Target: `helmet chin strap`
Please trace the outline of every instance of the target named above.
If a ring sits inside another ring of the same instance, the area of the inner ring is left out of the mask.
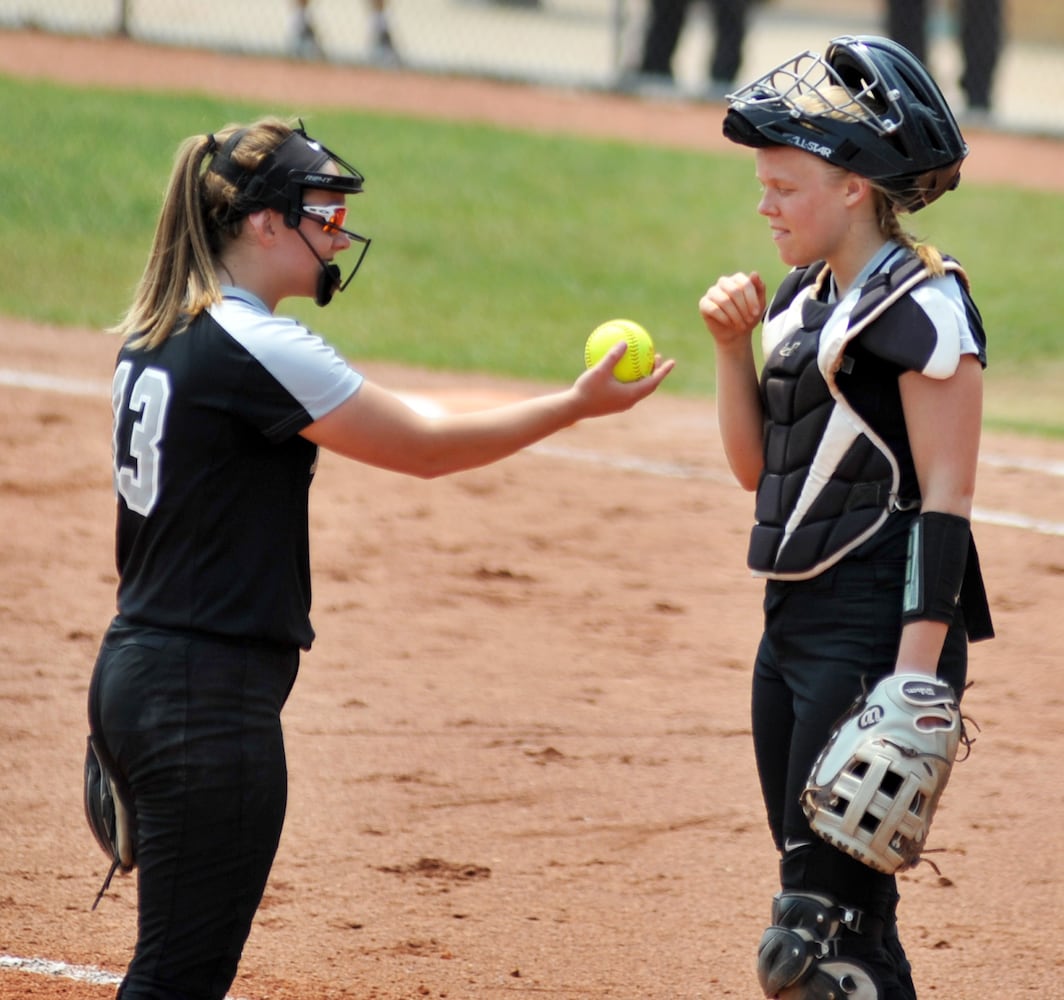
[[[325,261],[316,251],[301,229],[297,226],[296,231],[318,262],[320,266],[315,295],[315,302],[320,308],[328,305],[341,284],[341,271],[339,266]]]

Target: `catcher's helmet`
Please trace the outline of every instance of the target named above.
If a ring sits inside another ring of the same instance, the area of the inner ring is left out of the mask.
[[[904,47],[890,39],[873,36],[842,36],[831,40],[823,57],[806,50],[729,96],[729,108],[724,121],[724,135],[735,142],[754,147],[789,144],[881,184],[899,210],[916,211],[959,184],[961,163],[969,151],[946,100],[923,64]],[[830,87],[841,86],[849,96],[845,102],[831,99]]]

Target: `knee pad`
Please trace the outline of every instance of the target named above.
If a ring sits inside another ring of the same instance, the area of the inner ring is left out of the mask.
[[[777,994],[778,1000],[881,1000],[882,994],[870,970],[857,960],[840,957],[819,962],[808,979],[785,989]]]
[[[763,934],[759,947],[757,969],[759,981],[766,997],[782,1000],[880,1000],[881,993],[870,970],[862,963],[850,957],[837,955],[837,944],[841,928],[860,931],[861,913],[842,906],[830,897],[811,893],[782,892],[773,897],[772,924]]]

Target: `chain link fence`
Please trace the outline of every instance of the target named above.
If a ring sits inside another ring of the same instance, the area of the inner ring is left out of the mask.
[[[323,59],[340,64],[373,64],[428,73],[470,75],[573,88],[627,89],[638,66],[649,0],[388,0],[384,5],[392,46],[382,46],[374,0],[121,0],[0,0],[0,29],[31,29],[85,35],[123,34],[147,42],[250,54]],[[978,117],[979,125],[1064,137],[1064,4],[1059,0],[1001,0],[1005,39],[994,75],[991,114]],[[887,0],[751,0],[739,82],[807,48],[822,52],[827,39],[843,33],[885,33]],[[697,100],[715,96],[706,79],[714,32],[710,2],[694,0],[673,58],[674,83],[643,97]],[[960,41],[963,0],[929,0],[927,62],[962,118],[967,110],[959,82],[965,67]],[[18,44],[14,35],[0,37],[0,44]],[[301,7],[311,30],[300,29]]]

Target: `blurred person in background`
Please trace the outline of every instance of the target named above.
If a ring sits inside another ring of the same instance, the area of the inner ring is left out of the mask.
[[[969,115],[976,118],[989,114],[991,108],[993,81],[1003,42],[1003,0],[956,0],[956,18],[964,66],[960,84],[965,96]],[[887,17],[886,30],[889,36],[909,49],[924,65],[928,64],[928,21],[935,0],[887,0]]]
[[[290,22],[291,49],[293,54],[299,58],[306,59],[324,59],[324,52],[318,40],[310,10],[310,0],[295,0]]]
[[[384,65],[397,65],[400,61],[398,52],[394,43],[388,9],[389,0],[369,0],[369,6],[371,14],[370,45],[369,49],[371,62]]]
[[[644,34],[641,58],[635,80],[638,86],[648,91],[658,88],[666,92],[674,87],[673,59],[687,20],[692,0],[651,0]],[[712,20],[713,38],[705,96],[711,99],[720,99],[732,88],[742,61],[742,52],[747,30],[747,14],[752,0],[708,0]]]
[[[369,61],[382,65],[397,65],[400,59],[393,39],[388,9],[388,0],[367,0],[370,16]],[[290,33],[292,51],[297,57],[307,59],[324,59],[325,54],[318,37],[310,9],[312,0],[296,0],[291,20]]]

